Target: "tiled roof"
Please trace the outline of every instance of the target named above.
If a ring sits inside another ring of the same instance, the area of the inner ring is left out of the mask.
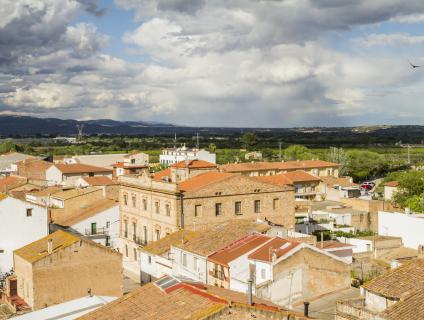
[[[165,276],[154,283],[148,284],[139,288],[128,294],[92,312],[77,319],[80,320],[113,320],[117,319],[134,320],[167,320],[188,319],[193,320],[208,319],[212,316],[223,314],[223,311],[227,309],[230,303],[237,303],[243,306],[247,306],[247,298],[246,294],[212,286],[208,286],[198,283],[192,283],[176,281],[171,286],[161,289],[158,284],[167,278]],[[261,309],[271,313],[287,312],[287,310],[281,309],[270,302],[254,297],[253,298],[253,306],[248,306],[254,310]],[[289,311],[292,317],[302,315]]]
[[[255,178],[258,179],[264,182],[266,182],[279,185],[293,185],[294,183],[307,182],[319,182],[320,178],[317,177],[302,170],[298,170],[296,171],[288,172],[274,175],[264,176],[259,176]]]
[[[336,186],[347,187],[354,187],[358,186],[358,185],[352,182],[350,177],[340,177],[326,176],[324,177],[320,177],[321,180],[326,184],[332,187]]]
[[[27,194],[28,194],[40,197],[45,196],[52,195],[54,194],[62,191],[62,188],[57,186],[49,186],[49,187],[34,191],[27,192]]]
[[[81,208],[76,208],[71,211],[65,216],[61,216],[60,214],[56,214],[53,222],[62,226],[66,227],[70,227],[97,214],[119,205],[119,203],[114,200],[105,198],[93,202],[86,206],[80,207]]]
[[[85,182],[92,186],[99,186],[112,185],[116,183],[113,180],[106,176],[96,176],[94,177],[85,177],[83,178]]]
[[[424,319],[424,288],[418,288],[409,295],[404,299],[396,303],[387,309],[380,315],[382,319],[389,320],[405,320],[420,319]]]
[[[174,246],[203,256],[208,256],[230,243],[246,235],[256,232],[264,232],[270,228],[268,225],[263,223],[259,224],[253,221],[245,220],[239,219],[241,220],[230,220],[223,223],[208,230],[200,232],[198,236],[190,240],[183,244],[179,243]]]
[[[253,250],[259,246],[272,239],[273,238],[260,234],[250,234],[239,239],[227,245],[223,248],[208,257],[209,261],[228,266],[228,263],[249,252]]]
[[[223,181],[236,175],[229,173],[225,173],[214,171],[210,171],[193,177],[183,181],[178,185],[180,191],[184,191],[184,192],[197,190],[211,184]]]
[[[57,231],[14,251],[14,253],[30,263],[32,263],[42,259],[49,255],[47,250],[48,246],[48,240],[52,238],[52,254],[75,243],[81,240],[74,235],[60,230]]]
[[[385,182],[384,186],[393,187],[398,187],[399,184],[398,181],[391,181],[386,183]]]
[[[169,177],[167,178],[171,179],[171,170],[170,168],[166,168],[166,169],[159,171],[153,174],[153,179],[157,181],[162,181],[162,178],[165,177]]]
[[[114,164],[113,167],[122,168],[134,169],[135,168],[146,168],[150,167],[146,164],[135,164],[120,162],[118,162]]]
[[[329,241],[317,242],[316,245],[317,248],[326,249],[344,248],[349,247],[353,247],[353,245],[339,242],[338,241],[330,240]]]
[[[112,170],[107,168],[99,167],[84,164],[80,164],[79,163],[75,164],[56,164],[55,166],[63,173],[69,174],[72,173],[86,173],[103,172],[101,173],[107,172],[111,172]]]
[[[265,162],[243,163],[238,163],[222,165],[220,169],[227,172],[257,171],[270,170],[300,170],[318,168],[337,167],[341,166],[338,164],[324,161],[320,160],[305,160],[301,161],[297,161],[275,162]]]
[[[276,175],[260,176],[254,177],[254,178],[266,183],[269,183],[277,185],[293,185],[293,181],[292,181],[285,176],[287,175],[282,174],[278,174]]]
[[[76,188],[56,193],[51,197],[62,200],[67,200],[76,197],[80,196],[101,190],[100,188],[96,187],[88,187],[86,188]]]
[[[26,179],[21,177],[8,176],[4,178],[0,178],[0,192],[6,192],[9,190],[16,188],[25,184],[26,184]]]
[[[169,251],[172,245],[175,245],[179,243],[183,243],[197,236],[200,233],[184,229],[180,230],[172,233],[160,239],[160,240],[149,243],[148,245],[142,248],[142,250],[150,253],[156,255],[161,255]]]
[[[278,258],[289,252],[300,244],[299,242],[284,239],[279,237],[275,237],[274,239],[268,242],[252,253],[248,257],[249,259],[270,262],[272,261],[272,253],[275,253],[277,258]]]
[[[216,164],[212,163],[202,160],[189,160],[188,162],[184,161],[177,162],[176,164],[171,165],[171,167],[178,168],[200,169],[212,168],[216,168],[217,166]]]
[[[393,298],[397,299],[404,298],[416,289],[424,290],[424,259],[415,259],[414,261],[408,262],[397,268],[392,269],[380,276],[364,284],[363,287],[367,290],[385,297]]]

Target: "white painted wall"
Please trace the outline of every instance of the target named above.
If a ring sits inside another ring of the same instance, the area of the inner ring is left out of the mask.
[[[385,236],[396,236],[401,237],[404,245],[406,247],[417,249],[420,244],[424,244],[424,214],[417,214],[417,215],[401,213],[393,213],[389,212],[379,211],[378,214],[378,234]]]
[[[172,266],[172,260],[168,259],[168,253],[164,256],[154,255],[150,253],[140,250],[140,269],[143,275],[142,276],[150,275],[153,278],[159,278],[165,275],[173,275]],[[150,279],[143,278],[143,281],[147,282]]]
[[[173,275],[179,277],[186,277],[207,284],[207,261],[206,257],[194,254],[176,247],[171,247],[171,255],[173,259],[172,270],[173,268]],[[186,254],[187,264],[185,267],[182,262],[182,258],[183,254]],[[195,256],[197,259],[197,269],[194,268],[194,260]]]
[[[395,193],[399,190],[398,189],[397,187],[384,186],[384,196],[385,200],[392,200],[394,193]]]
[[[371,240],[368,240],[355,238],[337,237],[337,240],[343,243],[345,243],[353,245],[353,253],[359,253],[373,251],[373,245]]]
[[[0,250],[5,251],[0,254],[0,272],[5,272],[10,270],[13,266],[13,251],[26,245],[47,235],[48,235],[48,219],[47,208],[11,197],[8,197],[0,201]],[[27,217],[27,209],[32,209],[32,216]]]
[[[189,160],[201,160],[213,163],[216,163],[216,154],[207,151],[202,149],[203,150],[196,151],[192,149],[185,149],[183,148],[176,151],[164,150],[159,157],[160,164],[165,165],[170,165],[180,161]]]
[[[55,165],[51,166],[46,170],[46,180],[47,180],[49,185],[57,185],[61,184],[63,179],[62,174],[62,173]]]
[[[80,222],[70,227],[73,229],[84,235],[86,230],[91,230],[91,223],[96,223],[97,230],[104,227],[107,228],[107,232],[110,237],[110,246],[114,248],[120,248],[119,225],[120,214],[119,211],[119,204],[116,205]],[[99,244],[106,245],[106,238],[97,239],[93,238],[91,239]],[[109,228],[106,226],[109,225]]]

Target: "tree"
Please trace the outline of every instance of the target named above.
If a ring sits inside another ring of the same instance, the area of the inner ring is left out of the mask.
[[[314,156],[307,147],[300,145],[291,145],[284,150],[284,159],[289,160],[305,160],[314,158]]]
[[[5,141],[4,143],[0,144],[0,154],[9,152],[14,151],[16,151],[16,145],[11,141]]]
[[[339,174],[342,176],[346,174],[348,170],[349,165],[349,161],[348,157],[346,153],[343,148],[330,147],[327,157],[328,161],[340,164],[339,170]]]
[[[246,134],[245,132],[241,138],[241,142],[242,142],[244,147],[249,150],[256,144],[257,140],[256,134],[253,132],[247,132]]]
[[[399,175],[397,180],[398,182],[398,191],[394,195],[394,202],[404,208],[409,207],[412,211],[419,212],[424,212],[424,171],[407,171]]]
[[[212,153],[215,153],[217,147],[216,146],[214,143],[210,143],[208,147],[208,151]]]
[[[352,150],[347,152],[346,154],[349,165],[347,172],[352,177],[356,180],[361,180],[370,178],[378,173],[382,172],[386,167],[386,163],[383,156],[377,153],[369,151]]]

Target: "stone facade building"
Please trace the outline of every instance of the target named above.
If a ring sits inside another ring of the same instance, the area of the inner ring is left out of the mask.
[[[34,310],[86,296],[89,288],[92,294],[108,296],[122,296],[122,256],[118,252],[63,231],[57,231],[15,251],[14,256],[14,268],[17,281],[17,294]]]
[[[137,257],[137,249],[139,245],[158,240],[162,237],[176,231],[180,228],[203,230],[231,219],[266,220],[282,225],[288,229],[293,229],[295,221],[294,216],[294,192],[293,187],[276,185],[238,174],[217,172],[215,165],[202,161],[194,161],[179,163],[164,171],[152,176],[145,174],[138,176],[123,176],[119,178],[120,186],[121,234],[123,245],[124,261],[135,261]]]

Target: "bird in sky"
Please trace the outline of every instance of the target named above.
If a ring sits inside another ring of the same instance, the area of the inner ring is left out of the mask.
[[[420,65],[416,65],[412,64],[409,60],[409,63],[413,69],[420,67],[422,67]]]

